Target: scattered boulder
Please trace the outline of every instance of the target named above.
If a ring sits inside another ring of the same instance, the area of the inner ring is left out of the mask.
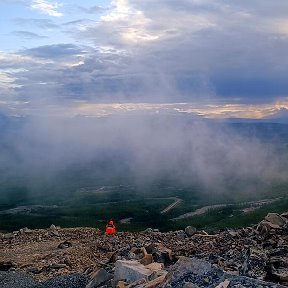
[[[143,258],[139,260],[140,263],[146,266],[147,265],[152,263],[153,262],[153,258],[152,254],[146,254]]]
[[[50,265],[49,268],[50,269],[59,269],[66,268],[67,267],[65,263],[54,263]]]
[[[172,263],[173,259],[172,250],[166,247],[161,243],[159,243],[154,245],[152,244],[148,245],[150,246],[145,247],[147,252],[153,256],[153,260],[156,262],[163,263],[165,267],[166,266]]]
[[[94,288],[98,287],[103,284],[112,279],[113,277],[113,275],[107,272],[105,269],[101,268],[100,269],[91,274],[90,278],[91,278],[90,282],[87,284],[86,288]]]
[[[153,231],[153,229],[151,228],[147,228],[147,229],[143,231],[147,233],[152,233]]]
[[[70,247],[72,247],[72,243],[68,241],[65,241],[61,243],[57,246],[57,248],[62,249],[66,249]]]
[[[146,279],[152,274],[152,271],[141,264],[137,261],[135,261],[117,260],[115,264],[114,281],[125,280],[123,281],[129,282],[133,282],[143,278]]]
[[[277,225],[281,227],[283,227],[286,223],[287,221],[282,217],[278,214],[276,213],[268,213],[266,217],[265,216],[265,220],[275,225]]]
[[[19,230],[20,234],[31,233],[34,231],[26,227],[23,228],[22,228]]]
[[[272,288],[281,287],[283,286],[263,281],[242,276],[237,276],[226,273],[220,269],[213,266],[208,262],[200,259],[194,258],[181,257],[171,268],[169,272],[166,276],[163,285],[160,287],[167,288],[181,288],[188,283],[191,288],[190,283],[191,283],[200,287],[213,287],[217,288],[238,287],[248,287],[255,288],[261,287]]]
[[[196,235],[197,229],[196,228],[191,226],[187,226],[184,231],[185,231],[186,235],[190,237],[194,235],[195,233]]]
[[[12,233],[5,233],[7,234],[3,234],[2,239],[6,240],[10,240],[14,238],[16,236]]]
[[[7,271],[11,269],[12,268],[16,268],[17,266],[16,264],[10,261],[4,262],[6,261],[1,262],[3,261],[0,261],[0,271]]]
[[[56,230],[52,230],[51,233],[52,237],[53,236],[59,237],[60,235],[58,231]]]
[[[41,274],[39,273],[43,272],[43,270],[39,268],[35,267],[30,267],[25,271],[28,273],[37,274]]]

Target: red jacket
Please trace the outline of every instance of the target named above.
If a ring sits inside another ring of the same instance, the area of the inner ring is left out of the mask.
[[[110,220],[108,224],[106,226],[106,234],[115,234],[116,232],[116,228],[112,220]]]

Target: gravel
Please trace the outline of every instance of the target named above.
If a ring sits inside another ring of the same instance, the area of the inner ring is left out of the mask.
[[[0,287],[3,288],[85,288],[88,282],[88,279],[86,275],[80,273],[70,274],[72,275],[59,276],[51,279],[43,283],[41,283],[36,281],[28,275],[24,273],[18,272],[6,272],[0,271]]]
[[[39,286],[39,283],[37,282],[28,275],[20,272],[6,272],[0,271],[0,287],[3,288],[41,288],[44,286]]]
[[[43,288],[85,288],[88,283],[88,278],[86,275],[79,273],[74,273],[76,274],[72,274],[63,276],[59,276],[51,279],[45,282]]]

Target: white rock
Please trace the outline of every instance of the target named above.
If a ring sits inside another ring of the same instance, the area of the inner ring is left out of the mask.
[[[115,266],[114,281],[125,280],[123,281],[129,282],[133,282],[138,280],[142,278],[148,279],[148,278],[153,272],[149,269],[148,269],[137,261],[131,261],[120,260],[116,261]]]

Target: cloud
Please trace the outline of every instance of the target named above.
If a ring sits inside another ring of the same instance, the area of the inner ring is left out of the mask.
[[[260,29],[263,19],[253,13],[252,9],[223,4],[225,1],[210,2],[180,1],[176,3],[172,1],[160,1],[156,4],[149,1],[113,1],[113,9],[97,23],[88,23],[70,32],[75,38],[85,41],[93,41],[96,46],[106,46],[126,50],[130,61],[129,67],[118,71],[121,75],[118,80],[117,89],[123,89],[123,95],[133,87],[145,90],[143,86],[138,83],[147,78],[147,87],[154,82],[152,78],[156,79],[157,83],[161,77],[163,92],[173,94],[181,100],[194,99],[194,95],[198,93],[204,97],[208,94],[224,98],[241,97],[244,102],[256,94],[255,101],[261,101],[261,95],[265,94],[267,99],[276,95],[285,95],[288,91],[284,83],[285,75],[284,71],[279,72],[279,65],[285,69],[282,64],[284,52],[280,50],[283,43],[272,40],[272,34],[267,30]],[[156,94],[156,89],[142,93],[149,94]],[[280,52],[278,56],[272,51],[276,49]],[[126,72],[127,80],[123,81]],[[258,84],[266,82],[265,86]],[[86,64],[80,68],[83,70]],[[272,88],[267,90],[268,85]],[[136,89],[135,94],[139,94]],[[127,90],[122,88],[126,86]]]
[[[57,17],[63,16],[63,14],[62,13],[58,11],[58,9],[61,5],[56,1],[52,3],[48,2],[50,1],[40,0],[33,0],[30,7],[35,10],[37,10],[44,14],[46,14],[50,16]]]
[[[56,58],[62,59],[67,57],[81,55],[85,53],[85,51],[79,47],[75,45],[71,44],[57,44],[53,45],[47,45],[38,47],[24,50],[22,52],[23,55],[28,55],[32,57],[42,58],[53,59],[58,59]]]
[[[223,124],[212,124],[208,121],[193,121],[188,117],[161,117],[137,115],[126,117],[115,116],[102,119],[79,117],[57,117],[49,114],[50,105],[44,105],[43,112],[47,108],[46,114],[35,114],[27,118],[20,130],[13,134],[10,143],[17,156],[17,161],[7,161],[9,167],[14,166],[14,173],[18,173],[23,177],[27,177],[32,183],[34,179],[48,179],[53,182],[53,176],[59,177],[72,171],[81,171],[89,178],[99,180],[101,184],[106,181],[116,181],[122,183],[129,179],[129,184],[147,185],[163,180],[176,186],[180,184],[204,187],[212,194],[225,193],[232,196],[239,193],[248,195],[253,191],[263,191],[258,185],[268,185],[273,181],[279,181],[287,178],[284,167],[287,163],[287,155],[279,153],[275,147],[262,143],[260,139],[253,137],[247,137],[230,127]],[[33,105],[25,104],[27,109],[33,110]]]
[[[19,18],[15,18],[13,21],[18,25],[25,25],[36,28],[34,27],[36,26],[37,28],[48,29],[52,29],[59,28],[59,26],[54,23],[51,19],[37,19]]]
[[[2,91],[9,90],[9,89],[19,87],[16,83],[15,85],[15,80],[16,80],[11,74],[2,72],[0,70],[0,88]]]
[[[52,75],[57,75],[58,81],[48,79],[43,64],[33,64],[33,71],[37,71],[37,79],[42,78],[42,83],[51,83],[61,97],[72,100],[77,99],[105,102],[186,102],[217,103],[221,101],[225,103],[273,103],[288,95],[288,85],[286,80],[288,61],[286,54],[288,47],[288,40],[285,33],[285,23],[282,11],[287,5],[277,3],[275,8],[269,1],[262,5],[258,1],[252,2],[231,3],[223,0],[211,1],[196,1],[180,0],[176,2],[171,0],[148,1],[115,0],[105,12],[90,19],[74,18],[61,24],[62,32],[66,33],[65,37],[72,37],[71,43],[61,43],[20,50],[19,54],[29,56],[35,60],[44,59],[50,61],[49,70]],[[21,78],[31,79],[35,76],[26,64],[26,72],[21,73]],[[54,22],[39,20],[39,25],[53,28]],[[27,92],[22,81],[22,88],[17,90],[19,95]],[[25,25],[36,24],[36,19],[29,21],[23,20]]]
[[[285,18],[279,18],[272,21],[271,20],[270,27],[272,28],[271,30],[277,34],[287,37],[288,37],[288,20]]]
[[[1,0],[0,5],[1,3],[8,4],[21,4],[26,5],[27,1],[23,0]]]
[[[13,34],[22,38],[27,39],[40,39],[47,38],[47,36],[38,35],[38,34],[32,32],[26,31],[14,31]]]
[[[106,8],[96,5],[89,7],[77,6],[78,9],[83,12],[89,14],[97,14],[102,13],[108,10],[108,8]]]
[[[49,63],[50,61],[48,60],[38,59],[31,57],[27,55],[23,55],[15,53],[10,53],[0,52],[0,69],[19,69],[25,71],[25,67],[26,69],[29,67],[34,68],[38,65],[45,65]]]

